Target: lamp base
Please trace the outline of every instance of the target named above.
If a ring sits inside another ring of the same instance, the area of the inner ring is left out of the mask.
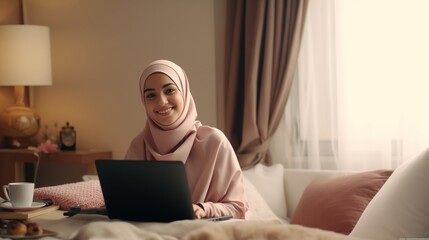
[[[20,145],[13,142],[15,139],[18,143],[22,142],[24,144],[31,137],[36,135],[40,128],[40,117],[32,109],[27,107],[23,105],[15,105],[8,108],[0,114],[0,135],[13,140],[8,140],[10,144],[15,145]]]

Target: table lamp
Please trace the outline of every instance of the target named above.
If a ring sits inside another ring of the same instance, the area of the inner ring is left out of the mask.
[[[51,61],[49,28],[45,26],[27,25],[0,25],[0,86],[14,86],[16,101],[15,105],[8,107],[4,112],[0,113],[0,136],[5,136],[7,147],[18,148],[22,148],[29,143],[29,139],[37,134],[40,128],[40,118],[34,110],[26,106],[24,102],[25,92],[25,86],[29,86],[52,85],[52,80]]]

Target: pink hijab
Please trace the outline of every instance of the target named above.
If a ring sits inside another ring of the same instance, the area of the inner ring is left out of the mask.
[[[134,142],[143,144],[144,152],[141,151],[142,146],[138,144],[131,145],[125,159],[145,159],[168,160],[180,160],[185,163],[191,150],[196,134],[197,128],[201,126],[200,122],[196,120],[197,116],[197,110],[192,96],[190,90],[188,79],[185,72],[181,67],[170,61],[166,60],[157,60],[148,65],[140,77],[140,90],[142,103],[145,104],[144,92],[144,88],[146,80],[152,73],[164,73],[174,82],[182,94],[184,105],[183,111],[178,119],[172,124],[168,126],[161,126],[148,117],[145,128],[136,138]]]

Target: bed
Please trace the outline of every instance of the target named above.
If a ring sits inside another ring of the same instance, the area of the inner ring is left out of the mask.
[[[429,237],[429,189],[427,185],[429,178],[427,171],[429,167],[429,150],[393,170],[378,170],[363,172],[348,172],[340,171],[285,169],[280,165],[267,166],[259,165],[243,172],[245,190],[250,209],[250,213],[245,220],[229,220],[221,222],[211,222],[200,220],[186,220],[167,223],[143,223],[112,220],[100,215],[79,214],[72,217],[64,217],[61,210],[42,215],[33,219],[45,228],[56,232],[58,239],[262,239],[380,239],[425,238]],[[83,208],[95,208],[103,206],[102,192],[96,176],[85,176],[81,182],[36,189],[36,196],[40,198],[51,198],[64,210],[78,203]]]
[[[55,211],[33,219],[47,229],[59,233],[54,238],[63,239],[355,239],[344,234],[288,223],[289,219],[286,215],[275,214],[271,208],[276,208],[272,202],[268,203],[248,178],[257,178],[257,174],[253,176],[245,176],[244,180],[246,195],[251,211],[246,220],[228,220],[220,222],[213,222],[202,220],[185,220],[168,223],[147,223],[112,220],[105,216],[93,214],[78,214],[72,217],[64,217],[63,212],[72,206],[79,204],[83,209],[103,207],[102,193],[96,176],[84,176],[82,182],[73,183],[36,189],[36,198],[53,198],[55,204],[60,205],[61,210]],[[276,167],[276,172],[283,171],[283,168]],[[279,178],[275,173],[270,175]],[[276,191],[275,187],[270,189]],[[279,180],[283,181],[283,176]]]

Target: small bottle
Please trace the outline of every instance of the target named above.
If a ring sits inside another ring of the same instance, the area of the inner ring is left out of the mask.
[[[76,132],[74,128],[74,127],[69,125],[69,121],[68,123],[67,121],[66,126],[63,126],[60,132],[60,149],[63,151],[75,151],[76,149]]]

